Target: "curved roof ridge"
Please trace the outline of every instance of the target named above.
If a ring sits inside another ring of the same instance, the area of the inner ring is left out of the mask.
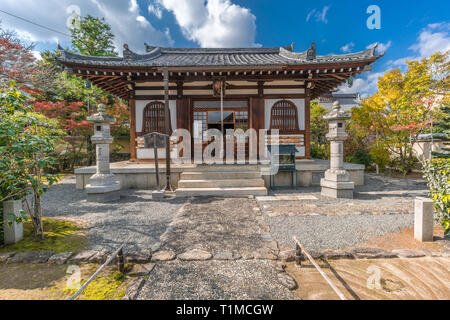
[[[158,47],[146,45],[146,53],[140,54],[136,53],[129,49],[128,45],[124,45],[123,57],[110,57],[88,56],[73,53],[59,46],[57,46],[62,56],[54,58],[62,62],[83,64],[117,66],[170,67],[226,66],[278,66],[301,65],[324,64],[360,62],[372,62],[384,55],[376,55],[376,46],[361,52],[337,55],[316,56],[312,59],[307,60],[307,51],[301,52],[293,52],[293,45],[284,47],[236,48],[178,48]]]
[[[254,54],[263,53],[270,54],[268,53],[278,54],[281,48],[288,48],[286,47],[251,47],[245,48],[247,47],[235,48],[185,48],[165,47],[161,47],[161,53],[174,53],[191,54],[189,53],[196,54],[203,54],[201,53],[209,54],[218,53],[216,54],[231,53],[241,53],[239,54],[247,53]]]
[[[376,57],[380,57],[384,56],[384,53],[377,55],[375,54],[378,44],[377,42],[374,46],[366,50],[361,51],[352,53],[334,55],[317,55],[315,60],[325,59],[328,58],[333,57],[341,59],[342,58],[346,58],[365,57],[369,58]],[[299,52],[295,52],[289,51],[280,46],[280,56],[290,59],[297,60],[306,60],[307,51]]]

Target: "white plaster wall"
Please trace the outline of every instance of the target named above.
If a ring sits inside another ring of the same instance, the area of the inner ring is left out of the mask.
[[[143,118],[143,112],[146,105],[151,102],[156,101],[165,102],[162,100],[136,100],[136,132],[141,132],[142,130]],[[170,100],[169,102],[169,106],[171,118],[171,123],[173,131],[174,130],[178,127],[175,126],[177,125],[176,118],[176,100]]]
[[[154,153],[154,149],[152,148],[139,148],[141,149],[137,149],[137,158],[140,159],[147,160],[151,159],[155,159]],[[166,157],[166,149],[164,148],[158,148],[158,159],[165,159]],[[171,151],[170,158],[176,158],[177,154],[177,150],[176,145]]]
[[[266,89],[265,87],[264,92],[264,94],[280,94],[284,95],[289,94],[303,94],[305,93],[305,89],[288,89],[290,88],[282,89]]]
[[[157,95],[164,96],[165,92],[164,90],[136,90],[136,96],[145,95]],[[177,91],[175,90],[169,90],[169,95],[176,95],[177,93]]]
[[[301,130],[305,130],[305,100],[303,99],[285,99],[292,102],[296,105],[298,114],[299,129]],[[283,99],[265,99],[265,129],[270,129],[270,123],[271,109],[274,104]]]
[[[258,90],[256,89],[227,89],[226,92],[226,94],[233,95],[254,95],[258,94]]]

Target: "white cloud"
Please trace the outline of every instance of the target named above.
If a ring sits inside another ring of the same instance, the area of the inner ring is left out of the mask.
[[[343,52],[346,53],[347,53],[351,52],[353,49],[355,45],[353,42],[349,42],[351,43],[348,43],[339,49]]]
[[[143,42],[151,43],[155,45],[171,45],[173,42],[167,30],[158,30],[146,19],[139,13],[140,9],[136,0],[80,0],[76,1],[70,0],[48,0],[44,1],[26,0],[2,0],[2,10],[15,14],[29,20],[57,30],[63,33],[70,34],[70,30],[67,29],[66,23],[70,16],[65,10],[75,2],[80,9],[82,17],[89,14],[95,17],[104,17],[106,21],[110,25],[115,38],[114,43],[118,51],[121,55],[123,43],[128,43],[133,51],[144,52]],[[28,23],[6,15],[2,15],[2,27],[14,30],[25,39],[35,42],[54,43],[56,49],[56,43],[60,43],[67,48],[70,44],[70,38],[66,36],[46,30]],[[27,11],[22,9],[27,7]]]
[[[428,25],[423,29],[420,32],[416,41],[409,49],[416,53],[415,54],[389,61],[385,64],[390,68],[399,68],[404,71],[406,68],[406,61],[418,60],[425,57],[428,57],[438,51],[443,52],[450,50],[450,23],[435,23]],[[362,96],[366,96],[376,92],[379,77],[383,76],[384,72],[380,72],[378,73],[370,73],[354,80],[353,88],[348,88],[348,86],[344,85],[339,88],[339,92],[343,93],[360,92]],[[388,49],[393,43],[389,40],[386,44],[380,43],[377,49],[377,53],[382,53]],[[375,44],[371,44],[367,48],[371,47]]]
[[[255,21],[256,17],[247,9],[233,3],[229,0],[158,0],[158,3],[167,10],[173,13],[177,22],[186,38],[197,43],[202,47],[236,47],[259,46],[255,43],[256,27]]]
[[[158,4],[156,4],[150,3],[148,7],[148,11],[149,13],[154,15],[159,19],[161,19],[163,14],[161,6]]]
[[[390,40],[386,43],[378,43],[378,48],[377,46],[376,53],[379,54],[383,54],[391,47],[392,43],[392,41]],[[370,49],[374,47],[376,43],[372,43],[366,47],[366,49]]]
[[[138,11],[139,7],[137,3],[137,0],[130,0],[130,3],[128,11],[133,13]]]
[[[419,35],[417,43],[410,47],[410,49],[416,52],[420,55],[420,58],[427,57],[439,51],[443,53],[450,50],[450,23],[437,23],[433,24],[429,24],[425,29],[423,29]]]
[[[150,24],[148,20],[143,16],[137,16],[136,19],[136,21],[138,21],[142,27],[148,27]]]
[[[319,10],[314,8],[307,14],[306,21],[307,23],[312,18],[314,18],[316,22],[322,22],[326,24],[328,23],[328,20],[326,16],[331,6],[326,6]]]
[[[339,86],[339,93],[352,93],[359,92],[363,98],[364,97],[376,92],[378,80],[378,78],[383,76],[384,72],[380,72],[376,73],[369,73],[364,77],[355,79],[351,88],[346,84]]]
[[[444,52],[450,50],[450,23],[433,23],[435,24],[430,24],[420,31],[416,41],[409,49],[415,53],[404,57],[393,60],[390,60],[385,64],[393,68],[399,68],[404,71],[407,68],[406,61],[419,60],[425,57],[428,57],[439,51]]]

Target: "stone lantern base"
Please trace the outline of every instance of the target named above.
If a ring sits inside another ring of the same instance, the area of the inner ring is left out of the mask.
[[[334,170],[330,169],[325,172],[325,178],[321,179],[320,184],[322,188],[321,191],[321,195],[333,198],[340,198],[353,199],[354,182],[350,178],[349,173],[345,170]]]
[[[120,191],[121,187],[120,182],[115,180],[114,174],[94,174],[90,179],[90,184],[86,185],[87,197],[87,201],[92,202],[109,202],[121,199],[120,198]]]

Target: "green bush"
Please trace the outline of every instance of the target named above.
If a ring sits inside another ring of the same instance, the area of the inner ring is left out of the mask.
[[[0,201],[0,245],[1,247],[4,243],[4,239],[3,222],[3,205]]]
[[[435,208],[438,213],[437,221],[439,221],[443,228],[446,236],[450,234],[450,159],[434,159],[426,161],[423,167],[424,178],[427,179],[429,190],[429,194],[434,203]]]
[[[365,165],[367,167],[368,167],[373,163],[372,158],[369,153],[362,149],[355,151],[354,155],[351,156],[346,159],[348,162],[353,163]]]
[[[329,153],[330,155],[329,148],[329,144],[319,144],[312,141],[311,142],[311,157],[315,159],[321,159],[325,160],[329,159]]]

